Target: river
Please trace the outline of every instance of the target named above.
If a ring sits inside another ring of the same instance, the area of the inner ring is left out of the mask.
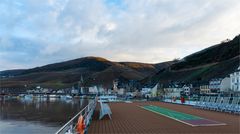
[[[35,98],[30,99],[18,98],[9,98],[5,99],[1,98],[0,101],[0,134],[50,134],[54,133],[72,117],[80,111],[84,107],[88,104],[88,99],[76,99],[66,100],[54,98],[47,99],[47,98]]]

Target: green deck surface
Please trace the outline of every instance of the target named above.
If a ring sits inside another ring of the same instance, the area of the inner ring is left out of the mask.
[[[192,115],[179,112],[165,108],[164,108],[157,106],[149,105],[147,106],[142,106],[142,108],[143,108],[150,111],[161,114],[174,119],[181,120],[194,120],[203,119],[203,118],[196,116]]]

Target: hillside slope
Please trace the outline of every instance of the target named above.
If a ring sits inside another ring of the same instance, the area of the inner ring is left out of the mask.
[[[40,85],[45,87],[58,88],[70,87],[78,83],[82,76],[87,86],[98,84],[107,87],[112,87],[112,80],[119,79],[126,81],[133,80],[142,82],[142,85],[151,85],[157,82],[166,83],[174,81],[193,83],[197,83],[206,82],[213,78],[226,77],[235,70],[236,70],[239,65],[240,57],[240,34],[233,39],[227,42],[221,43],[192,54],[179,61],[171,61],[155,64],[149,64],[133,62],[113,62],[100,57],[85,57],[77,59],[43,66],[30,69],[9,70],[0,72],[1,79],[0,88],[9,87],[24,87],[25,85],[32,86]]]
[[[193,83],[197,83],[208,82],[210,79],[215,78],[222,78],[228,76],[237,69],[240,64],[240,35],[239,35],[234,38],[234,39],[227,42],[221,43],[205,49],[203,50],[187,56],[178,62],[173,64],[167,68],[164,69],[160,71],[155,75],[147,78],[142,81],[144,83],[152,84],[160,81],[162,83],[166,83],[174,81],[181,82]]]
[[[141,80],[149,76],[156,74],[158,70],[155,66],[151,64],[137,63],[123,63],[113,62],[103,58],[97,57],[86,57],[73,60],[47,65],[30,69],[22,70],[12,70],[4,71],[0,72],[1,77],[2,75],[1,83],[1,87],[24,87],[24,85],[34,86],[39,85],[46,86],[44,87],[59,88],[70,87],[75,84],[83,77],[86,82],[86,86],[94,85],[95,84],[99,84],[108,87],[112,87],[112,81],[116,79],[122,78],[126,80]],[[161,67],[163,68],[167,66],[168,64]],[[3,78],[3,76],[7,77],[7,78]],[[7,76],[12,76],[8,77]]]

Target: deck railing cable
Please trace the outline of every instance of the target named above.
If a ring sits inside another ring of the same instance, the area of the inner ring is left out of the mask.
[[[72,118],[55,133],[56,134],[72,134],[76,133],[76,127],[78,119],[79,116],[82,115],[84,119],[85,124],[86,126],[85,131],[87,131],[87,129],[90,124],[91,119],[97,103],[97,99],[96,96],[94,100],[90,100],[92,101],[86,106],[78,113]]]

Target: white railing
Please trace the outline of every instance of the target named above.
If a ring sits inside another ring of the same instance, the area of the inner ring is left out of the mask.
[[[84,119],[84,122],[86,126],[85,130],[85,132],[90,124],[91,119],[97,103],[97,98],[96,98],[93,100],[78,113],[64,125],[54,134],[72,134],[76,133],[76,127],[78,119],[79,116],[82,115]]]

